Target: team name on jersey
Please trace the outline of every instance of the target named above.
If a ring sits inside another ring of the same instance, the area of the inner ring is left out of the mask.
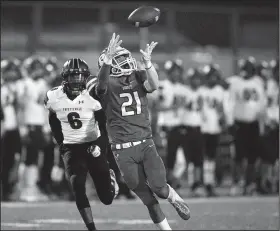
[[[66,111],[82,111],[82,108],[64,108],[61,110]]]

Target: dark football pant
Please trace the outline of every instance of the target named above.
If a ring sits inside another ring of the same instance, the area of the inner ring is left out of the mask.
[[[12,170],[15,163],[15,154],[17,153],[21,154],[21,142],[20,135],[18,129],[14,129],[16,130],[9,130],[4,133],[3,137],[1,137],[1,182],[2,192],[4,197],[9,195],[7,194],[11,193],[11,191],[13,186],[9,180],[10,175]]]
[[[234,181],[236,183],[238,183],[240,176],[241,166],[243,159],[247,160],[247,165],[245,173],[245,182],[246,186],[256,181],[256,177],[255,166],[256,160],[260,157],[261,153],[261,140],[259,132],[259,125],[258,121],[252,122],[247,122],[235,121],[235,125],[236,129],[235,134],[235,158]]]
[[[201,167],[203,164],[203,137],[199,127],[182,126],[173,129],[168,133],[168,137],[167,160],[167,166],[169,170],[173,170],[175,164],[177,152],[177,150],[180,146],[183,148],[186,160],[191,162],[193,163],[195,167]]]
[[[183,148],[185,156],[186,154],[186,149],[185,151],[186,146],[184,146],[186,130],[185,126],[177,126],[170,129],[171,130],[165,129],[163,129],[167,131],[167,147],[166,160],[166,164],[168,171],[173,171],[175,164],[177,153],[178,148],[181,147]]]
[[[244,158],[247,159],[249,164],[254,164],[257,159],[260,155],[261,141],[259,131],[259,124],[256,120],[256,122],[244,122],[236,121],[235,124],[236,128],[235,135],[235,148],[236,152],[235,159],[236,162],[241,162]]]
[[[113,200],[115,195],[115,191],[114,187],[111,183],[111,179],[110,175],[109,166],[106,156],[106,147],[102,141],[101,143],[101,137],[95,141],[81,144],[67,144],[63,145],[62,151],[62,156],[65,167],[65,171],[66,177],[70,183],[75,197],[77,206],[79,210],[90,206],[86,194],[86,187],[85,187],[87,175],[88,171],[93,180],[98,196],[100,200],[103,204],[107,205],[111,204]],[[95,157],[88,152],[88,148],[92,145],[98,145],[101,149],[101,155]]]
[[[219,134],[210,134],[204,133],[203,136],[204,147],[204,151],[205,157],[209,158],[209,160],[215,160],[218,148],[219,142]]]
[[[262,138],[263,149],[261,153],[261,160],[266,163],[270,164],[274,164],[275,162],[279,157],[279,127],[276,128],[270,131],[263,137]]]
[[[156,204],[157,200],[153,193],[154,193],[161,198],[165,198],[163,191],[167,188],[166,176],[166,172],[165,167],[161,158],[158,154],[154,143],[152,139],[147,139],[145,142],[129,148],[120,149],[116,149],[115,145],[112,145],[112,150],[119,166],[122,175],[128,187],[135,192],[135,193],[142,201],[146,205]]]
[[[43,164],[40,170],[39,184],[40,188],[48,194],[50,194],[52,191],[52,182],[51,175],[52,169],[54,165],[54,156],[55,144],[51,141],[47,143],[47,144],[43,150]]]
[[[39,151],[43,151],[43,150],[45,147],[46,146],[45,139],[43,132],[43,127],[38,125],[29,125],[27,126],[28,130],[28,139],[25,144],[26,148],[26,157],[25,162],[26,166],[35,165],[39,164],[38,163]]]

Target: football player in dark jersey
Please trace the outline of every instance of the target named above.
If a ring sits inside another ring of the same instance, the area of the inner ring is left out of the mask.
[[[98,62],[100,69],[97,84],[90,93],[99,97],[107,118],[107,128],[112,150],[128,187],[133,190],[147,207],[151,218],[160,230],[169,230],[171,229],[160,207],[155,195],[161,198],[166,199],[172,204],[182,219],[188,220],[190,217],[190,211],[187,205],[181,197],[177,194],[175,190],[166,183],[166,171],[162,160],[158,154],[152,139],[152,133],[148,110],[147,93],[151,93],[158,88],[158,76],[154,67],[151,62],[151,53],[157,43],[153,42],[147,45],[145,51],[141,50],[145,70],[138,71],[136,61],[128,50],[120,46],[122,42],[114,33],[107,48],[102,53],[99,58]]]

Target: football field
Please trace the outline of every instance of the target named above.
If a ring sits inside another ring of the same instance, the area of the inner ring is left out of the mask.
[[[230,229],[233,230],[279,230],[279,202],[278,197],[240,197],[236,198],[224,197],[210,199],[204,198],[192,198],[186,199],[191,209],[191,217],[189,221],[185,221],[180,218],[175,211],[172,206],[165,201],[160,201],[162,208],[166,215],[171,225],[172,229],[191,230],[201,229],[222,230]],[[1,230],[86,230],[74,203],[70,202],[27,203],[19,202],[9,202],[1,204]],[[146,209],[139,200],[129,201],[123,199],[119,200],[115,200],[112,205],[106,206],[94,200],[91,204],[97,228],[101,230],[129,230],[133,229],[141,230],[156,229],[149,218],[148,213]]]

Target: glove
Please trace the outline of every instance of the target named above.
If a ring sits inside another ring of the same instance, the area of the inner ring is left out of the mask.
[[[101,152],[101,150],[99,146],[95,145],[91,145],[88,149],[89,150],[87,150],[89,154],[90,154],[94,157],[96,157],[100,156]]]
[[[141,48],[140,51],[142,54],[142,55],[141,59],[146,69],[148,69],[152,66],[151,59],[151,55],[153,50],[156,46],[159,43],[158,42],[154,42],[154,40],[151,44],[147,44],[145,51],[144,52]]]
[[[122,42],[122,40],[119,40],[120,36],[115,34],[114,32],[112,36],[112,37],[106,50],[104,56],[104,63],[109,64],[111,64],[112,60],[116,53],[118,49]]]

